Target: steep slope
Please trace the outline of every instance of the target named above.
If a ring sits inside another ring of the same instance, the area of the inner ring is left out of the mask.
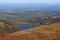
[[[4,22],[0,21],[0,39],[8,34],[12,33],[13,32],[18,31],[15,29],[10,25]]]
[[[60,23],[54,23],[56,24],[47,25],[36,28],[35,28],[28,30],[19,31],[11,34],[7,36],[0,40],[60,40]]]

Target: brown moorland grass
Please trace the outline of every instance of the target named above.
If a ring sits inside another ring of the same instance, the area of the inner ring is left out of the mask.
[[[47,25],[35,28],[28,30],[19,31],[14,33],[12,33],[0,40],[60,40],[60,23],[54,23],[56,24]]]

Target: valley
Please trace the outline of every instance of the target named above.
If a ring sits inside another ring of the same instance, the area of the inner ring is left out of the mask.
[[[59,27],[59,24],[60,24],[60,15],[56,15],[55,14],[50,16],[42,16],[40,17],[38,16],[37,18],[36,15],[34,17],[32,17],[32,14],[31,17],[28,18],[26,15],[25,19],[23,18],[23,19],[15,18],[11,16],[9,16],[12,17],[12,18],[7,17],[8,15],[5,14],[4,17],[3,16],[0,18],[0,40],[11,40],[14,39],[14,40],[24,40],[25,39],[25,40],[40,40],[41,39],[41,40],[48,40],[49,39],[49,40],[54,40],[55,39],[55,40],[60,40],[60,38],[59,37],[60,37],[59,33],[60,33],[60,30],[59,29],[60,27]],[[12,13],[12,14],[9,13],[6,13],[10,15],[15,15],[16,18],[17,14],[14,14]],[[13,36],[16,37],[16,39],[15,38],[13,38]],[[21,17],[20,15],[19,17]],[[39,37],[38,35],[40,35]],[[31,37],[33,37],[32,39]],[[35,37],[36,39],[34,39]],[[26,17],[27,17],[27,20]],[[56,29],[55,26],[56,26]],[[59,32],[57,33],[57,32]],[[32,35],[32,34],[34,34]],[[21,35],[19,36],[19,35]],[[54,36],[56,36],[54,37]],[[55,38],[55,37],[57,37]],[[24,14],[23,15],[24,15]],[[6,16],[6,17],[5,17]],[[32,18],[31,18],[32,17]],[[59,36],[58,35],[59,35]],[[21,36],[21,37],[20,36]],[[50,37],[50,38],[49,38]],[[20,39],[21,38],[21,39]]]
[[[24,4],[14,3],[16,4],[12,3],[5,4],[7,3],[1,5],[0,3],[0,40],[60,40],[60,6],[57,4],[37,4],[39,3],[35,4],[34,3],[32,4],[28,4],[30,3],[26,4]]]

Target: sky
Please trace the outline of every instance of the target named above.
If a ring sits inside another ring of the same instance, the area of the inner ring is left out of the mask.
[[[60,4],[60,0],[0,0],[0,3],[43,3],[54,4]]]

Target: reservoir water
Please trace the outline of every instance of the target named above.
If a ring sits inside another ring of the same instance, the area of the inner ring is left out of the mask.
[[[32,28],[36,28],[36,26],[22,26],[18,29],[21,30],[27,30]]]

